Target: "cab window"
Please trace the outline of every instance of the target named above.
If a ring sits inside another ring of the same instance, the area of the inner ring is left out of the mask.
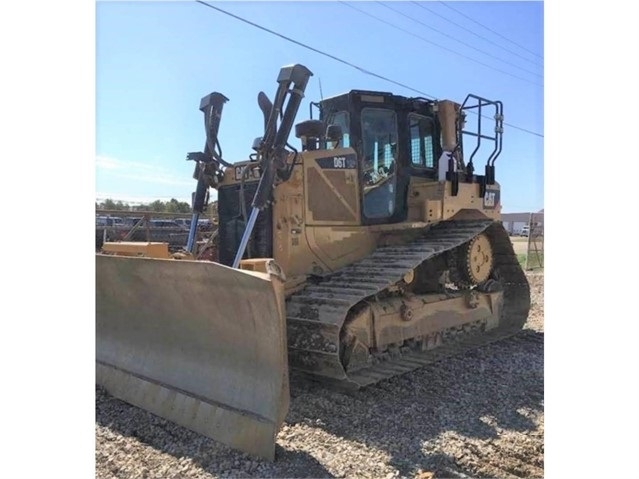
[[[421,115],[413,114],[409,114],[410,150],[410,154],[411,162],[414,167],[429,168],[434,168],[434,159],[433,136],[434,125],[432,119]]]
[[[340,126],[343,134],[343,138],[339,146],[346,148],[350,146],[350,138],[349,117],[348,112],[343,111],[334,114],[330,120],[331,124]]]

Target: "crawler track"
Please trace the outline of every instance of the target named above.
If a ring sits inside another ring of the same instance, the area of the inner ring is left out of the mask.
[[[362,387],[415,369],[442,358],[516,334],[526,321],[530,307],[530,291],[525,275],[518,263],[510,239],[500,223],[489,221],[453,221],[439,224],[430,229],[422,236],[407,244],[380,247],[368,257],[331,275],[318,284],[310,285],[287,300],[287,317],[289,360],[293,368],[341,382],[346,387]],[[500,280],[504,293],[504,305],[499,327],[484,333],[481,325],[469,325],[459,334],[443,334],[444,342],[434,349],[423,352],[401,347],[399,354],[385,354],[369,367],[347,374],[340,360],[340,333],[350,310],[359,303],[377,295],[398,282],[409,272],[421,264],[465,243],[480,233],[486,233],[490,239],[494,255],[494,277]]]

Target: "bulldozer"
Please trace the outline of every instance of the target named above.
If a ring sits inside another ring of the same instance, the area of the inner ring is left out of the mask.
[[[530,307],[529,285],[500,219],[501,189],[495,175],[495,162],[502,150],[503,104],[470,93],[463,102],[407,97],[379,91],[355,90],[309,103],[309,119],[294,123],[312,72],[302,64],[281,67],[273,102],[261,91],[257,99],[264,118],[264,130],[245,161],[230,163],[223,159],[218,133],[226,96],[216,91],[201,99],[206,135],[204,150],[187,154],[187,160],[194,163],[191,233],[183,252],[170,254],[165,243],[107,242],[96,256],[96,382],[117,398],[246,453],[274,461],[276,436],[289,409],[289,374],[324,382],[327,387],[359,389],[411,371],[427,364],[518,333],[526,321]],[[192,253],[197,218],[206,211],[212,189],[216,190],[219,221],[215,259],[198,261]],[[294,126],[297,145],[288,143]]]

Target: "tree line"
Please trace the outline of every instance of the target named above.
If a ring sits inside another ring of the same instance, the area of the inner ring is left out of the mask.
[[[96,209],[114,210],[121,211],[149,211],[161,213],[190,213],[192,212],[190,203],[185,202],[181,202],[174,198],[172,198],[168,201],[156,200],[147,204],[137,204],[133,205],[119,200],[115,201],[111,199],[107,199],[101,202],[96,202]]]

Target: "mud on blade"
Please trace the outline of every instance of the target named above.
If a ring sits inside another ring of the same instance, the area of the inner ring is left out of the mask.
[[[286,331],[281,282],[265,274],[236,270],[216,263],[98,255],[96,262],[96,382],[118,398],[237,449],[269,459],[274,457],[275,437],[287,412],[289,403]]]

